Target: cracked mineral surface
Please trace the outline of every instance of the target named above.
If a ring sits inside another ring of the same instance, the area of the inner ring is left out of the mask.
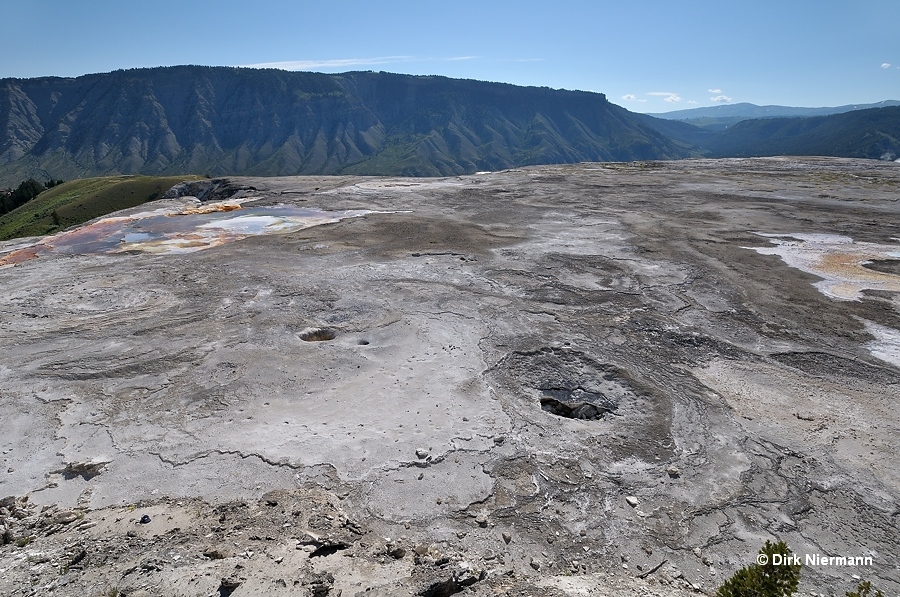
[[[900,434],[900,166],[890,163],[818,158],[770,158],[538,167],[444,179],[321,177],[228,179],[198,200],[179,196],[123,213],[125,236],[66,252],[49,250],[47,238],[0,244],[0,285],[0,459],[0,595],[453,595],[680,595],[711,592],[737,569],[750,564],[766,539],[784,539],[797,555],[871,557],[863,566],[805,566],[801,584],[803,594],[842,595],[867,578],[889,595],[900,593],[900,469],[895,460]],[[132,219],[150,209],[202,216],[216,239],[194,252],[158,252],[159,242],[189,247],[190,241]],[[308,208],[352,215],[305,228],[282,219]],[[224,235],[243,214],[253,215],[253,226]],[[203,207],[232,197],[234,209]]]

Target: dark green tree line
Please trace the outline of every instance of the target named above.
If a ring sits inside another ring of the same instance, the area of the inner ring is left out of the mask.
[[[21,183],[15,190],[10,189],[5,192],[0,191],[0,215],[7,213],[23,205],[44,191],[65,182],[64,181],[51,178],[43,183],[33,178],[29,178]]]

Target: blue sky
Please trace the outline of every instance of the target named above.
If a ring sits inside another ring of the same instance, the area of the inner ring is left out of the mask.
[[[807,1],[791,0],[740,2],[691,0],[511,2],[345,1],[223,0],[0,0],[5,39],[0,56],[0,77],[75,76],[124,68],[185,64],[259,66],[332,72],[367,70],[428,74],[606,93],[610,101],[639,112],[660,112],[732,102],[802,106],[830,106],[900,98],[900,0]]]

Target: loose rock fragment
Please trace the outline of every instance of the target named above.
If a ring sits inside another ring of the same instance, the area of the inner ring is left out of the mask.
[[[101,474],[110,463],[110,461],[90,461],[86,462],[68,462],[64,468],[53,472],[62,474],[65,479],[73,479],[80,476],[85,480],[89,480]]]
[[[319,573],[311,573],[304,578],[302,584],[309,588],[311,597],[324,597],[328,595],[332,589],[334,584],[334,577],[331,573],[325,572]]]
[[[405,557],[406,553],[406,549],[400,546],[392,546],[394,547],[389,547],[388,554],[395,559],[401,559]]]
[[[73,522],[78,519],[78,515],[74,512],[70,511],[64,511],[56,514],[53,518],[53,522],[59,524],[69,524]]]
[[[227,558],[230,554],[225,550],[215,547],[207,547],[202,551],[202,555],[207,558],[213,560],[218,560]]]

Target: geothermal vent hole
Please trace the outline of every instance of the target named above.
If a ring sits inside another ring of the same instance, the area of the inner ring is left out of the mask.
[[[613,409],[602,404],[605,397],[601,394],[585,391],[580,388],[573,390],[565,388],[541,389],[544,395],[540,398],[541,410],[560,417],[584,420],[598,420]]]
[[[334,330],[326,328],[311,328],[306,330],[305,330],[299,334],[300,339],[307,342],[312,342],[329,341],[335,339],[337,334]]]

